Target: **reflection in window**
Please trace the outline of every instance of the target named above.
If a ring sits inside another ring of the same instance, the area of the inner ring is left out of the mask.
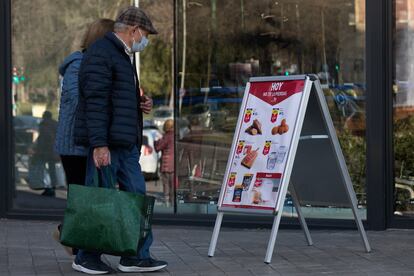
[[[80,44],[88,23],[100,18],[114,19],[119,10],[136,2],[129,0],[77,0],[67,1],[31,0],[13,0],[12,5],[12,59],[13,65],[12,94],[15,160],[15,185],[16,190],[14,204],[15,208],[40,209],[64,209],[67,187],[63,170],[59,157],[53,152],[55,128],[60,98],[60,80],[58,68],[66,56],[80,48]],[[144,128],[144,144],[142,148],[143,170],[147,179],[147,189],[149,194],[157,196],[157,211],[162,211],[164,195],[160,178],[160,154],[155,151],[154,142],[161,138],[163,125],[166,119],[173,117],[172,106],[173,102],[172,81],[173,1],[163,1],[141,0],[140,5],[152,19],[160,34],[150,38],[150,46],[141,54],[139,67],[143,92],[153,97],[156,111],[159,105],[168,107],[145,117]],[[54,194],[48,197],[41,195],[47,187],[56,187]],[[171,207],[165,210],[171,212]]]
[[[365,70],[364,66],[365,38],[365,1],[361,0],[350,1],[342,3],[326,1],[271,1],[265,0],[255,1],[233,0],[228,1],[206,0],[189,1],[180,0],[177,5],[179,18],[177,24],[179,93],[178,106],[180,136],[177,142],[177,166],[179,212],[214,212],[226,166],[241,101],[246,83],[251,76],[287,75],[307,73],[316,73],[321,80],[334,122],[336,126],[361,207],[365,205]],[[319,209],[309,209],[309,215],[329,217],[330,213],[324,208]],[[339,211],[339,216],[350,217],[350,213]],[[286,203],[287,210],[291,210],[291,205]]]
[[[394,158],[395,156],[394,171],[394,214],[398,216],[413,216],[414,212],[414,138],[413,130],[414,124],[414,88],[413,84],[414,76],[414,56],[413,52],[414,34],[414,19],[413,15],[414,9],[414,2],[407,0],[395,0],[395,11],[394,18],[395,22],[394,39],[394,58],[395,62],[394,73],[393,98],[394,114]]]
[[[66,195],[66,183],[64,171],[59,157],[54,151],[54,147],[60,97],[60,80],[58,68],[66,56],[79,49],[83,34],[87,28],[87,24],[100,17],[113,18],[120,7],[128,5],[130,1],[82,1],[29,1],[17,0],[12,2],[12,60],[13,64],[12,95],[12,107],[14,118],[15,179],[16,195],[14,206],[18,208],[37,209],[55,209],[64,208]]]

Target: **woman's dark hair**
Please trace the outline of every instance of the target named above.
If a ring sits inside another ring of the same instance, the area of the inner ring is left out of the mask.
[[[97,40],[101,38],[108,32],[114,31],[113,30],[115,22],[115,21],[109,19],[101,18],[103,19],[98,19],[93,22],[89,25],[87,30],[82,40],[81,47],[82,50],[85,50],[92,44]]]

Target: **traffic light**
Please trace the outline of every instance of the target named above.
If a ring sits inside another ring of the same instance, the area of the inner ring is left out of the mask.
[[[335,70],[338,71],[340,70],[340,68],[339,64],[336,64],[335,66]]]
[[[15,84],[19,84],[20,80],[18,74],[17,68],[15,67],[13,67],[12,78],[13,83]]]

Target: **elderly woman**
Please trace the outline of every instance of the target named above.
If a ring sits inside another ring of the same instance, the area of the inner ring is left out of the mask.
[[[165,133],[163,137],[159,140],[155,142],[155,149],[157,152],[162,151],[161,170],[161,178],[162,180],[165,199],[167,206],[173,205],[174,199],[174,122],[171,118],[165,121],[163,129]]]

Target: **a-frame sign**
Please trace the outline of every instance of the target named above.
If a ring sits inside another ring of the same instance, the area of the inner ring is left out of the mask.
[[[275,216],[265,259],[265,263],[271,262],[286,195],[289,190],[308,244],[313,244],[305,219],[301,211],[301,205],[308,205],[350,207],[367,253],[371,250],[357,207],[357,201],[353,186],[319,80],[314,74],[282,77],[252,77],[246,87],[219,199],[217,216],[208,254],[213,257],[224,213],[234,213],[267,214]]]

